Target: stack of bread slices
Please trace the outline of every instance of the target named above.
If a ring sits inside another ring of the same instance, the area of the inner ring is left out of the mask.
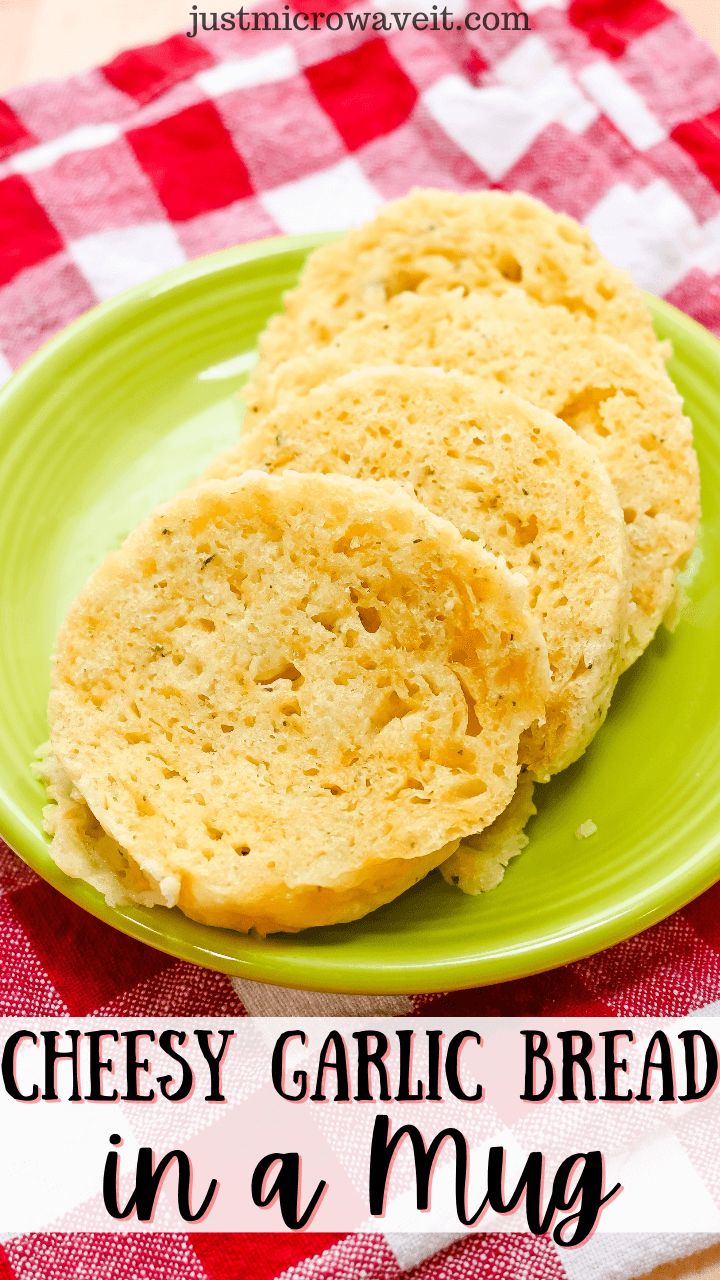
[[[171,905],[206,923],[267,932],[352,920],[393,898],[435,868],[468,893],[493,889],[526,842],[534,788],[579,758],[602,725],[619,675],[640,656],[677,602],[678,577],[694,545],[699,510],[698,473],[691,432],[640,290],[602,256],[582,226],[522,194],[460,194],[426,190],[387,205],[373,221],[317,250],[261,338],[258,363],[243,391],[246,411],[242,436],[193,486],[153,515],[97,570],[73,607],[58,639],[50,704],[51,743],[41,766],[52,800],[45,813],[54,858],[68,874],[90,880],[111,902]]]

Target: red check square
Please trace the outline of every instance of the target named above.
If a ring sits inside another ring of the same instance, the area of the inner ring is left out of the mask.
[[[700,118],[681,124],[672,131],[672,139],[691,156],[696,165],[716,189],[720,190],[720,106],[716,110]]]
[[[584,30],[591,44],[613,57],[619,57],[635,38],[667,19],[670,15],[661,0],[615,0],[609,5],[606,0],[571,0],[568,10],[569,21]]]
[[[4,1250],[0,1247],[0,1280],[17,1280],[17,1276]]]
[[[206,100],[150,125],[129,130],[127,138],[144,170],[152,182],[170,218],[179,221],[184,221],[252,194],[252,186],[246,167],[233,145],[220,116],[213,104]]]
[[[5,156],[11,154],[23,146],[30,145],[35,141],[34,137],[7,103],[0,101],[0,155]]]
[[[116,88],[142,103],[146,102],[182,80],[212,65],[213,59],[206,49],[181,33],[156,44],[125,51],[101,68],[107,80]]]
[[[13,175],[0,182],[0,284],[6,283],[23,270],[61,251],[63,247],[62,239],[36,198],[28,182],[21,175]]]
[[[314,93],[350,150],[355,151],[376,137],[388,134],[403,124],[414,108],[418,94],[415,86],[390,53],[385,42],[378,39],[369,41],[355,49],[307,68],[305,73]]]
[[[41,884],[34,876],[30,886],[4,895],[0,901],[0,1017],[61,1016],[68,1011],[45,966],[44,956],[39,954],[26,934],[23,920],[16,911],[17,900],[24,895],[34,894]]]
[[[271,1233],[258,1234],[192,1233],[191,1242],[201,1262],[208,1280],[244,1280],[252,1276],[253,1280],[274,1280],[287,1268],[295,1266],[304,1259],[319,1254],[340,1240],[342,1236],[319,1233],[310,1233],[302,1235]]]
[[[119,933],[76,906],[47,884],[40,881],[12,895],[12,910],[32,948],[34,954],[73,1016],[88,1016],[113,997],[133,987],[142,980],[159,974],[173,964],[172,959]]]
[[[716,952],[720,955],[720,884],[716,886],[690,904],[684,909],[683,915],[697,934],[701,938]]]

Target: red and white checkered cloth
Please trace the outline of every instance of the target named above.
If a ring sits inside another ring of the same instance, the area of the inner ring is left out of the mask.
[[[493,185],[527,190],[586,222],[604,249],[648,286],[720,333],[720,65],[683,22],[656,0],[525,0],[530,32],[401,32],[213,33],[189,40],[182,34],[70,79],[16,90],[0,106],[0,374],[7,374],[52,333],[99,300],[190,257],[255,237],[347,226],[417,183],[461,189]],[[720,886],[666,922],[605,954],[551,974],[483,990],[411,999],[293,995],[189,967],[115,933],[51,890],[3,847],[0,864],[0,1014],[142,1016],[346,1013],[681,1015],[711,1005],[720,990]],[[311,1236],[20,1237],[0,1246],[0,1280],[245,1280],[472,1280],[573,1280],[637,1274],[665,1258],[688,1253],[704,1241],[599,1237],[579,1251],[561,1254],[549,1241],[511,1236],[464,1239]]]

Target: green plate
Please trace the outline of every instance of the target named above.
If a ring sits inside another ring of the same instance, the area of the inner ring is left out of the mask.
[[[541,790],[529,847],[494,893],[473,900],[448,887],[437,874],[361,922],[265,940],[195,924],[173,910],[112,910],[92,888],[63,876],[50,860],[41,827],[42,790],[28,772],[34,749],[45,739],[49,660],[56,629],[70,601],[93,568],[152,507],[187,483],[214,453],[237,438],[239,414],[235,391],[250,363],[258,333],[321,236],[270,241],[222,252],[169,273],[88,313],[41,350],[0,392],[0,833],[37,872],[75,902],[115,927],[175,956],[246,977],[299,987],[354,992],[419,992],[460,988],[518,977],[591,954],[649,926],[686,903],[720,878],[720,428],[720,344],[696,324],[664,303],[650,299],[659,332],[674,343],[673,373],[694,423],[703,476],[703,532],[685,611],[674,636],[662,631],[647,654],[621,681],[607,723],[582,761]],[[573,833],[588,818],[598,824],[595,836],[579,841]]]

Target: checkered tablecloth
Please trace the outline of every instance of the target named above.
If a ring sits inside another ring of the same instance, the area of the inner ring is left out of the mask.
[[[0,374],[7,375],[46,338],[95,302],[190,257],[254,237],[348,226],[416,183],[461,189],[495,186],[525,189],[586,222],[603,248],[647,286],[720,333],[720,66],[709,50],[657,0],[525,0],[531,31],[373,32],[217,32],[190,40],[181,34],[71,79],[15,90],[0,106]],[[222,1016],[335,1013],[680,1015],[710,1006],[720,992],[720,887],[639,938],[559,972],[488,989],[413,999],[293,995],[189,967],[119,935],[77,909],[37,878],[3,847],[0,856],[0,1013],[29,1015]],[[20,1237],[0,1246],[0,1280],[156,1280],[399,1280],[622,1278],[700,1245],[701,1241],[598,1238],[578,1252],[560,1254],[550,1242],[522,1237],[481,1237],[449,1244],[446,1238],[306,1237]],[[521,7],[505,0],[498,11]]]

